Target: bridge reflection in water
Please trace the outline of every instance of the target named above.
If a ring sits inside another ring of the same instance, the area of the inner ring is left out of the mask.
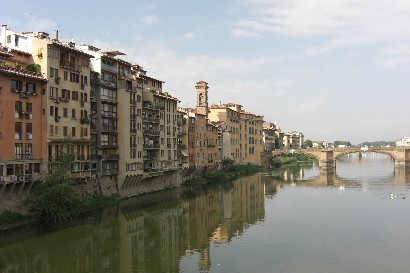
[[[355,153],[363,154],[363,149],[354,147],[356,148],[346,148],[324,149],[312,149],[290,150],[277,150],[272,152],[272,155],[275,156],[288,153],[291,151],[297,153],[308,154],[314,156],[318,160],[320,168],[329,169],[336,167],[336,159],[343,155]],[[394,161],[395,167],[406,167],[410,168],[410,148],[406,147],[366,147],[365,152],[368,153],[374,152],[375,153],[385,154],[391,157]]]
[[[292,185],[306,187],[327,187],[362,188],[366,188],[366,185],[361,181],[357,179],[357,173],[353,179],[341,170],[336,168],[319,168],[319,162],[315,162],[315,164],[309,167],[303,166],[295,166],[275,171],[270,174],[265,174],[263,180],[268,190],[270,188],[268,184],[272,184],[277,188],[279,188],[286,184],[292,183]],[[382,177],[389,185],[400,185],[410,189],[410,168],[406,168],[396,167],[393,162],[390,174],[383,174],[384,176],[388,175],[388,177]],[[347,164],[341,160],[338,164],[342,166]],[[362,156],[359,154],[357,161],[361,162]],[[379,173],[378,177],[373,178],[376,180],[380,180],[381,175]],[[349,171],[352,172],[352,167],[349,165]],[[342,158],[338,158],[339,161]]]

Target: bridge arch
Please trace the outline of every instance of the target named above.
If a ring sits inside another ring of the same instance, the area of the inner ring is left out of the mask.
[[[310,149],[292,150],[296,153],[308,154],[314,156],[319,162],[319,167],[328,169],[329,168],[336,168],[336,159],[343,155],[354,153],[360,153],[362,152],[360,148],[336,148],[334,149]],[[396,167],[410,167],[410,147],[394,147],[374,148],[372,147],[367,149],[367,152],[372,152],[389,155],[394,161]],[[279,151],[273,151],[271,156],[276,156],[292,152],[289,150],[281,150]]]
[[[398,156],[397,153],[394,152],[394,150],[388,150],[376,148],[370,148],[365,152],[367,153],[371,153],[371,152],[375,153],[384,154],[390,156],[394,161],[398,160]],[[336,159],[344,155],[356,153],[361,153],[364,152],[359,149],[354,149],[344,150],[340,151],[335,149],[334,152],[334,158]]]

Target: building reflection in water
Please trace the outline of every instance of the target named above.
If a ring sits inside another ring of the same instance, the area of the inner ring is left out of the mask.
[[[264,218],[264,187],[259,175],[240,179],[234,183],[214,188],[192,188],[184,192],[178,202],[161,204],[150,211],[143,209],[130,209],[132,202],[121,207],[119,216],[120,234],[120,272],[179,272],[179,266],[182,256],[198,253],[197,271],[208,271],[211,265],[210,243],[222,243],[229,242],[233,236],[243,233],[246,227]]]
[[[0,235],[0,273],[55,272],[65,273],[108,272],[179,272],[181,261],[185,257],[198,258],[194,271],[209,271],[212,265],[211,256],[211,246],[230,242],[233,238],[244,233],[248,227],[263,220],[265,216],[265,196],[272,199],[285,184],[294,183],[299,186],[316,187],[337,187],[342,184],[348,187],[359,187],[354,182],[342,179],[331,170],[321,172],[315,176],[310,177],[309,170],[294,169],[280,172],[273,175],[258,175],[242,178],[232,183],[211,187],[203,187],[174,190],[127,200],[117,207],[106,209],[100,213],[85,218],[69,227],[33,237],[19,242],[22,234],[15,233],[15,243],[11,243],[10,235]],[[402,181],[409,181],[410,171],[405,169],[398,169],[393,173]]]
[[[127,200],[117,207],[106,209],[100,213],[84,218],[69,226],[57,228],[53,231],[43,229],[34,237],[19,242],[19,238],[26,237],[23,233],[14,232],[15,240],[0,234],[0,273],[57,272],[61,273],[116,272],[179,272],[181,260],[185,257],[198,257],[195,271],[208,271],[212,265],[211,256],[211,244],[223,244],[228,242],[235,236],[240,236],[246,229],[264,218],[264,183],[259,175],[239,179],[233,183],[210,187],[189,188],[185,190],[179,189]]]

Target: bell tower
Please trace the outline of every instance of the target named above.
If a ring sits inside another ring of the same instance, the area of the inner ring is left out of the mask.
[[[198,81],[196,84],[197,102],[196,108],[197,112],[197,113],[208,116],[208,83],[204,81]]]

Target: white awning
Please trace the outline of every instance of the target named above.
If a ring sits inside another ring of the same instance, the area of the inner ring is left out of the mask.
[[[181,154],[186,157],[190,156],[185,152],[181,150]]]

